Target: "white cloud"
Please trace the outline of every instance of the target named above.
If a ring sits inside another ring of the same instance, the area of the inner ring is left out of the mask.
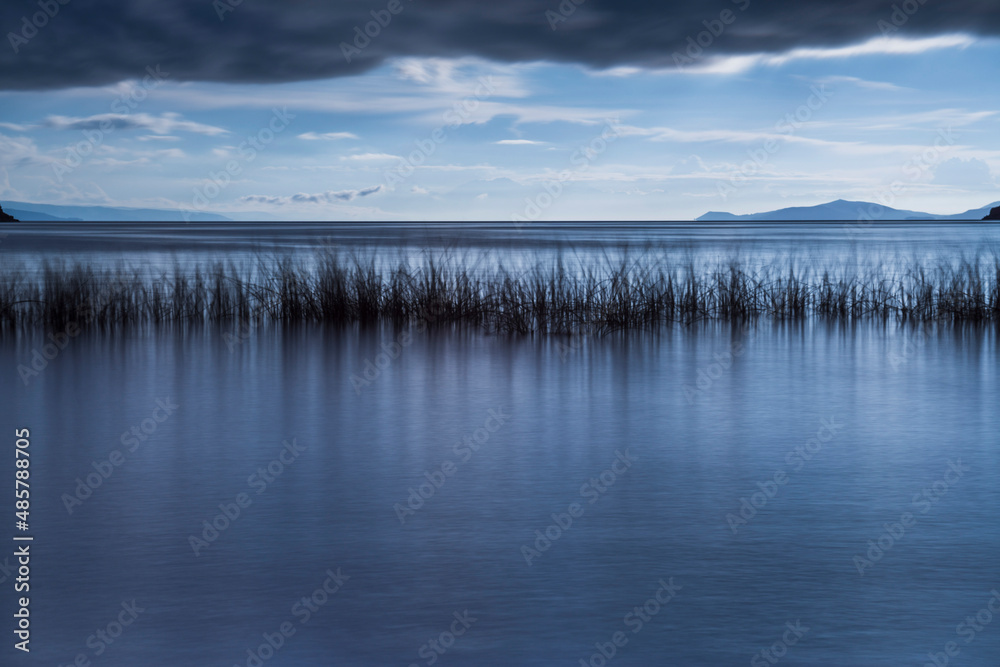
[[[383,185],[379,185],[359,190],[327,191],[322,193],[312,194],[300,193],[290,196],[280,196],[252,195],[241,197],[239,201],[247,203],[282,206],[288,204],[327,204],[351,201],[360,197],[366,197],[383,191]]]
[[[299,140],[300,139],[312,141],[321,140],[327,140],[332,141],[350,139],[358,139],[358,136],[349,132],[331,132],[318,134],[314,132],[309,132],[298,135]]]
[[[364,162],[377,162],[403,159],[398,156],[385,153],[364,153],[360,154],[350,155],[341,157],[342,160],[346,160]]]
[[[712,57],[689,67],[656,70],[657,73],[666,74],[680,73],[687,74],[711,74],[730,75],[743,73],[760,66],[769,67],[779,67],[794,61],[842,59],[878,55],[916,55],[932,51],[953,48],[965,49],[975,43],[975,38],[962,34],[912,39],[896,37],[877,37],[862,43],[843,47],[824,48],[820,47],[798,48],[780,54],[772,55],[762,53],[745,55]]]
[[[779,66],[792,61],[809,59],[818,60],[847,58],[874,55],[915,55],[937,50],[952,48],[967,48],[976,42],[972,36],[957,34],[915,39],[888,37],[878,37],[857,45],[833,48],[799,48],[780,55],[764,57],[764,65]]]
[[[11,185],[7,169],[0,167],[0,195],[12,195],[15,199],[18,193]]]
[[[473,95],[484,81],[488,81],[495,94],[501,97],[526,97],[530,94],[520,77],[523,72],[534,68],[536,64],[503,64],[472,57],[450,58],[428,57],[404,57],[391,59],[396,78],[407,81],[446,95],[453,99],[457,97],[467,97]]]
[[[952,158],[942,163],[935,168],[934,173],[933,183],[943,185],[951,185],[966,189],[990,188],[995,186],[995,180],[988,164],[982,160],[976,159],[965,160],[958,158]]]
[[[81,183],[82,189],[67,180],[57,185],[53,180],[49,186],[41,191],[40,200],[51,203],[107,205],[121,205],[122,201],[114,200],[96,183],[92,182]]]
[[[625,78],[637,75],[642,73],[646,70],[638,67],[628,66],[618,66],[600,70],[594,70],[586,69],[585,72],[591,76],[598,77],[604,77]]]
[[[454,81],[458,63],[452,60],[440,58],[404,58],[396,61],[394,65],[398,77],[405,80],[409,80],[424,84],[431,84],[444,85],[450,84]]]
[[[93,166],[120,167],[141,165],[160,164],[163,159],[182,159],[187,156],[183,150],[174,148],[151,151],[140,151],[113,149],[105,145],[98,148],[98,152],[103,154],[120,155],[126,159],[121,159],[114,157],[104,157],[91,159],[89,164]]]
[[[646,137],[649,141],[685,144],[694,143],[732,143],[763,147],[768,141],[806,146],[816,149],[825,149],[843,155],[862,157],[880,156],[887,157],[899,156],[906,157],[923,154],[943,130],[938,130],[929,140],[929,145],[876,143],[856,140],[844,141],[804,136],[800,131],[796,133],[773,131],[739,130],[722,129],[716,130],[682,130],[666,127],[651,127],[647,128],[622,125],[617,128],[620,137]],[[949,151],[971,157],[967,146],[956,144],[949,147]]]
[[[864,89],[897,92],[908,90],[905,88],[891,83],[865,80],[857,77],[847,76],[830,76],[819,80],[820,83],[825,83],[832,84],[841,83],[852,84]]]
[[[178,113],[165,113],[158,117],[144,113],[138,114],[102,114],[81,118],[61,116],[50,116],[43,122],[43,127],[59,130],[96,130],[109,131],[105,128],[116,130],[138,129],[152,132],[159,135],[168,135],[174,132],[187,132],[211,136],[229,133],[226,129],[190,121],[180,120]]]
[[[548,142],[530,140],[522,139],[506,139],[494,142],[498,145],[543,145]]]
[[[472,124],[479,125],[487,123],[500,116],[513,116],[516,124],[562,122],[583,125],[596,125],[606,123],[610,120],[632,115],[634,111],[622,109],[602,109],[590,107],[577,107],[542,105],[512,104],[487,100],[480,103],[477,108],[461,119],[461,124],[466,125]]]
[[[1000,112],[994,111],[969,111],[951,108],[943,108],[929,111],[878,117],[876,122],[864,121],[865,129],[878,131],[917,128],[935,129],[945,127],[957,127],[970,125],[993,118]]]
[[[15,138],[0,134],[0,164],[13,167],[24,167],[50,164],[53,160],[40,154],[34,142],[27,138],[19,137]]]
[[[685,175],[708,172],[710,170],[700,156],[696,155],[691,155],[687,158],[679,161],[670,170],[670,175]]]

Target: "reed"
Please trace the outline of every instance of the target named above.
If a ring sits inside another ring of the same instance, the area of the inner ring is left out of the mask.
[[[837,320],[890,319],[903,321],[1000,322],[1000,256],[985,253],[949,264],[927,265],[916,261],[867,264],[859,267],[801,266],[790,260],[754,269],[737,259],[720,260],[715,266],[696,268],[693,261],[672,261],[648,251],[569,269],[562,260],[515,270],[498,263],[480,270],[477,263],[447,257],[429,258],[417,269],[403,261],[389,268],[370,258],[346,257],[327,249],[313,258],[261,257],[246,265],[216,262],[185,270],[178,266],[161,274],[120,265],[101,268],[49,261],[32,273],[11,265],[0,267],[0,326],[63,326],[71,322],[97,327],[176,322],[321,322],[339,324],[425,321],[430,324],[460,323],[492,332],[514,334],[596,332],[650,328],[669,323],[713,319],[737,321],[760,318],[795,320],[812,317]]]

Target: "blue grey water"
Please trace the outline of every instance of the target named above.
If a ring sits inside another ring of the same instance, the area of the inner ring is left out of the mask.
[[[875,323],[843,325],[814,321],[733,326],[709,323],[603,337],[501,337],[470,331],[275,325],[158,327],[86,332],[69,339],[41,372],[23,379],[19,371],[56,331],[2,332],[0,359],[3,480],[13,480],[14,429],[31,429],[31,655],[13,650],[12,547],[2,550],[3,665],[146,665],[293,666],[360,665],[679,665],[949,665],[996,667],[1000,662],[1000,340],[996,327]],[[311,235],[380,252],[462,241],[471,251],[501,247],[511,256],[572,246],[593,251],[654,238],[699,254],[727,252],[743,244],[778,255],[832,256],[853,245],[914,255],[974,253],[998,240],[995,226],[877,225],[864,237],[846,239],[841,225],[751,227],[553,226],[514,236],[505,228],[313,226],[226,229],[176,225],[145,227],[142,236],[123,226],[5,230],[2,261],[29,265],[41,255],[135,262],[228,253],[252,246],[307,247]]]

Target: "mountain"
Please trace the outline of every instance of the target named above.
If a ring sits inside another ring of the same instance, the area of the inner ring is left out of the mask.
[[[932,219],[943,220],[982,220],[990,214],[992,208],[1000,206],[1000,202],[995,202],[986,206],[979,208],[970,210],[960,214],[949,216],[932,216]]]
[[[18,220],[8,213],[4,213],[2,206],[0,206],[0,222],[18,222]]]
[[[229,221],[229,218],[217,214],[193,212],[186,219],[180,209],[147,209],[120,207],[61,205],[39,204],[11,201],[9,211],[19,211],[15,216],[24,221],[105,221],[110,222],[127,221],[148,222],[153,221],[176,222],[190,221],[203,222],[220,222]]]
[[[983,220],[996,220],[1000,221],[1000,206],[998,206],[993,208],[988,215],[983,218]]]
[[[896,209],[873,203],[841,200],[837,200],[829,203],[808,207],[796,207],[761,213],[742,215],[736,215],[724,212],[709,212],[695,220],[700,221],[842,221],[863,219],[884,220],[982,220],[992,207],[1000,205],[1000,202],[962,213],[948,216],[936,215],[922,212]]]
[[[82,218],[63,218],[39,212],[8,208],[7,212],[15,217],[20,221],[82,221]]]

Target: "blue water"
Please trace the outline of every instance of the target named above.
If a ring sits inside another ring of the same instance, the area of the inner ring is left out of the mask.
[[[599,338],[497,337],[464,330],[341,329],[318,326],[149,327],[72,336],[37,375],[18,373],[57,331],[3,332],[0,348],[0,418],[5,438],[0,476],[13,480],[14,428],[31,432],[31,655],[12,650],[14,592],[3,582],[3,665],[69,665],[80,655],[95,665],[567,665],[923,665],[947,657],[951,665],[997,666],[1000,654],[1000,533],[1000,339],[995,328],[810,323],[705,324]]]

